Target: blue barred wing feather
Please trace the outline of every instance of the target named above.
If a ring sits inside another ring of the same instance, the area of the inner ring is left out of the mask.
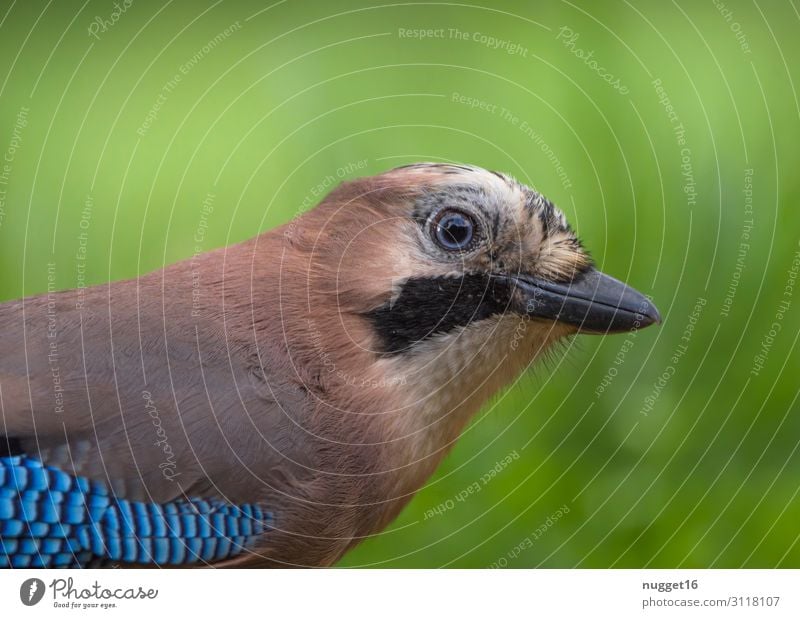
[[[25,455],[0,457],[0,567],[82,567],[116,563],[145,564],[171,566],[211,563],[232,558],[245,552],[270,527],[271,515],[254,504],[233,505],[218,499],[184,499],[162,504],[131,501],[115,497],[102,483],[70,474]]]

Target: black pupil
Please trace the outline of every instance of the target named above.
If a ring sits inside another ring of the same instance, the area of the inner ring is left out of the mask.
[[[459,213],[450,213],[445,215],[441,218],[437,227],[437,238],[444,247],[450,249],[462,249],[469,245],[473,235],[473,224],[467,217]]]

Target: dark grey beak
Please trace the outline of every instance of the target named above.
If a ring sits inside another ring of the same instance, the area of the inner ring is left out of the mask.
[[[525,305],[524,310],[529,316],[553,320],[576,326],[580,332],[601,334],[631,331],[662,321],[657,309],[642,293],[593,268],[579,275],[572,282],[558,283],[527,276],[512,277]]]

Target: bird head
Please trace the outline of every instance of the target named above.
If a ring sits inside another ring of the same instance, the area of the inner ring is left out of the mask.
[[[315,354],[325,353],[343,381],[399,386],[398,406],[425,407],[442,415],[461,408],[472,411],[561,338],[576,333],[610,333],[634,330],[660,321],[657,309],[644,295],[597,269],[561,211],[536,191],[503,174],[469,166],[431,163],[405,166],[380,175],[348,182],[335,189],[318,207],[291,223],[285,234],[290,246],[303,255],[302,268],[290,273],[291,282],[302,282],[304,300],[315,325]]]

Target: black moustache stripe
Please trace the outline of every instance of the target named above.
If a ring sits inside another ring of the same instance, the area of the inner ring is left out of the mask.
[[[367,318],[371,321],[380,341],[382,353],[389,356],[412,351],[416,345],[435,336],[447,333],[470,324],[506,312],[510,299],[510,290],[508,284],[481,274],[468,274],[458,277],[414,278],[407,280],[394,304],[387,303],[368,313]]]

